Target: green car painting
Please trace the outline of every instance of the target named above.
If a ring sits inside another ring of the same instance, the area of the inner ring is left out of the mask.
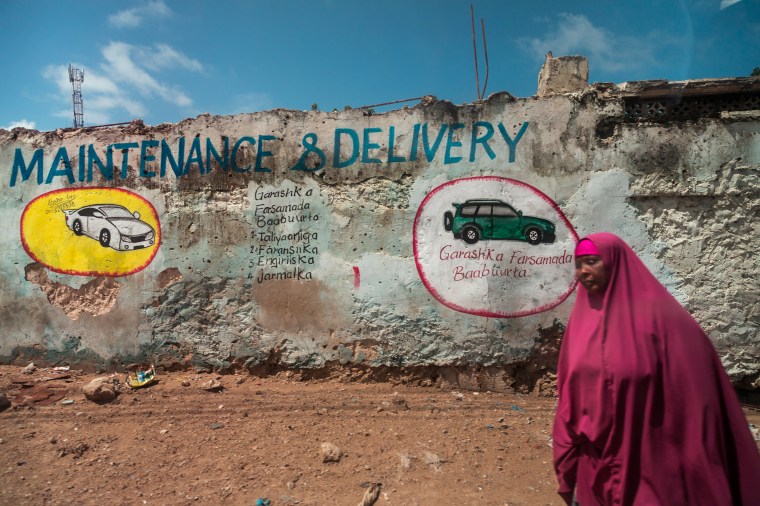
[[[544,243],[553,243],[555,239],[555,225],[548,220],[536,217],[526,216],[522,213],[503,201],[494,199],[473,199],[460,203],[451,203],[457,209],[453,214],[450,210],[444,213],[444,229],[453,233],[455,239],[460,239],[469,244],[474,244],[481,240],[512,240],[525,241],[533,245]]]

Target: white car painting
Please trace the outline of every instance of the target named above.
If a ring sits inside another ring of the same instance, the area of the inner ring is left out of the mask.
[[[129,251],[153,246],[155,239],[155,231],[150,225],[140,220],[140,214],[136,212],[132,213],[122,206],[113,204],[97,204],[85,206],[81,208],[64,210],[67,227],[78,236],[84,235],[98,241],[104,247],[110,247],[118,251]]]

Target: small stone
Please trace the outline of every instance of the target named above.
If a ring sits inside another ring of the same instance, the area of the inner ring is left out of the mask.
[[[63,405],[71,405],[75,403],[76,402],[72,399],[64,399],[66,400],[62,400],[61,403]]]
[[[167,429],[163,429],[160,431],[160,435],[161,433],[162,435],[168,433],[168,430]]]
[[[216,379],[210,379],[210,380],[204,383],[200,388],[207,391],[218,391],[223,389],[224,388],[222,384]]]
[[[94,402],[109,402],[115,399],[117,395],[117,393],[112,379],[108,377],[100,377],[94,379],[89,383],[83,387],[83,391],[87,399]]]
[[[191,383],[190,382],[189,380],[185,379],[181,381],[181,386],[185,387],[189,387]]]
[[[37,368],[33,362],[27,365],[27,366],[23,368],[21,372],[24,374],[32,374]]]
[[[340,462],[343,455],[342,451],[335,445],[331,443],[327,442],[323,442],[321,445],[322,459],[324,463],[333,462]]]
[[[393,403],[397,406],[404,409],[409,409],[407,401],[402,397],[398,396],[398,392],[394,392],[393,397]]]
[[[222,423],[218,422],[213,422],[209,427],[213,430],[224,428],[226,426]]]
[[[427,465],[436,470],[440,469],[442,463],[445,463],[446,461],[442,459],[437,455],[433,453],[429,452],[425,452],[423,458],[423,462]]]

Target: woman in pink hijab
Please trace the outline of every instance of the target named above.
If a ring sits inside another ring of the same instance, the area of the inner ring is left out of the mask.
[[[579,505],[740,506],[760,505],[760,457],[734,390],[708,337],[692,317],[654,277],[627,244],[615,235],[599,232],[580,241],[576,250],[576,276],[581,284],[561,347],[558,369],[559,400],[553,432],[555,467],[559,483],[559,494],[570,505],[574,491]]]

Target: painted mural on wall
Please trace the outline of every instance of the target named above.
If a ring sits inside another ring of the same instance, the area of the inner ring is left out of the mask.
[[[36,261],[56,272],[75,275],[124,276],[140,271],[151,262],[157,253],[160,242],[160,222],[155,209],[150,202],[139,195],[122,189],[106,188],[78,188],[58,190],[46,193],[34,199],[26,206],[21,217],[21,239],[26,252]]]
[[[326,203],[317,185],[313,182],[296,183],[291,181],[284,181],[278,185],[254,185],[249,192],[252,214],[251,240],[248,278],[259,284],[274,280],[283,280],[290,279],[303,281],[314,279],[320,252],[326,250],[324,233],[320,234],[321,225],[324,221],[324,215]]]
[[[458,311],[490,317],[515,317],[528,315],[551,309],[567,298],[575,286],[572,264],[574,247],[578,240],[577,233],[557,205],[538,189],[517,180],[491,176],[484,176],[454,180],[439,186],[429,193],[419,207],[414,224],[414,255],[419,274],[430,293],[441,303]]]
[[[435,160],[447,165],[474,163],[477,157],[486,155],[489,159],[506,158],[510,164],[515,162],[517,148],[530,123],[526,121],[514,126],[512,135],[502,122],[477,121],[472,123],[443,123],[437,126],[425,122],[412,124],[411,133],[398,131],[396,127],[336,128],[328,136],[309,131],[300,138],[300,153],[293,163],[282,165],[275,153],[282,147],[283,139],[272,135],[243,135],[236,138],[226,135],[216,138],[196,136],[188,141],[183,135],[174,140],[143,139],[139,142],[120,142],[107,145],[82,144],[75,149],[59,146],[52,157],[47,149],[39,148],[29,152],[17,146],[13,152],[8,184],[12,188],[22,184],[91,183],[100,179],[106,181],[133,176],[144,178],[186,177],[195,174],[207,177],[215,165],[225,172],[263,174],[294,171],[313,172],[327,169],[370,168],[386,169],[396,165],[425,160],[429,163]]]
[[[613,230],[647,258],[648,266],[718,339],[732,377],[757,383],[757,344],[746,336],[759,328],[745,301],[754,301],[753,270],[757,247],[736,248],[736,237],[757,237],[745,229],[753,213],[757,186],[757,130],[748,119],[715,118],[650,126],[625,121],[624,97],[606,87],[581,94],[520,99],[501,92],[480,103],[459,106],[440,101],[378,114],[357,110],[326,112],[278,110],[222,116],[202,115],[174,124],[147,126],[140,122],[105,128],[65,129],[49,132],[0,130],[0,212],[8,228],[0,237],[0,318],[5,322],[0,340],[0,362],[51,352],[103,364],[157,357],[167,365],[317,367],[337,362],[399,367],[466,365],[485,367],[518,364],[560,334],[573,305],[567,297],[572,289],[574,231]],[[154,243],[135,249],[95,222],[109,219],[104,205],[154,230]],[[91,228],[75,217],[98,210]],[[716,263],[732,267],[714,272],[702,268]]]

